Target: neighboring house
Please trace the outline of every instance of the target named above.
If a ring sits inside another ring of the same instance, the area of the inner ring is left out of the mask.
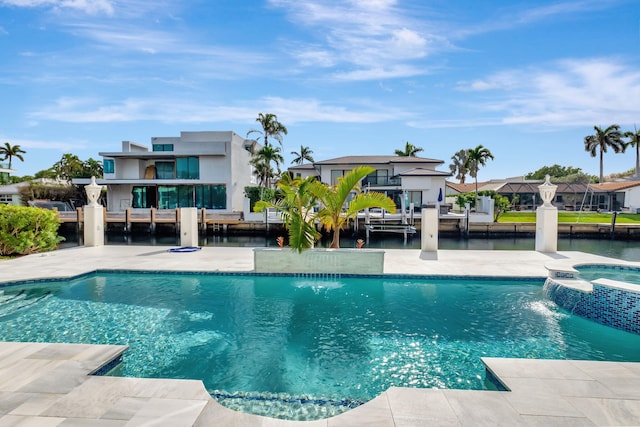
[[[128,141],[122,141],[122,152],[99,152],[103,158],[104,178],[96,181],[107,187],[107,205],[109,211],[123,211],[127,208],[147,208],[170,209],[181,207],[193,207],[211,209],[226,213],[243,211],[244,186],[256,184],[250,164],[251,150],[257,143],[252,140],[248,140],[230,131],[203,131],[199,132],[181,132],[180,137],[155,137],[151,138],[152,152],[146,146]],[[84,184],[90,181],[77,179],[73,183]]]
[[[411,202],[416,209],[428,205],[433,205],[443,202],[445,189],[445,180],[452,173],[435,170],[445,162],[430,158],[395,156],[346,156],[288,168],[290,172],[297,176],[304,178],[308,176],[316,176],[321,181],[327,184],[336,185],[337,179],[358,166],[371,166],[376,170],[362,180],[361,187],[364,191],[375,191],[383,193],[394,200],[398,207],[404,206],[408,207]]]
[[[11,173],[15,173],[15,170],[9,169],[9,167],[8,163],[0,163],[0,184],[7,183],[9,182],[9,177]]]
[[[0,204],[7,204],[12,205],[21,206],[22,204],[21,198],[19,192],[19,188],[26,183],[16,183],[12,184],[4,185],[0,186]]]
[[[557,187],[553,203],[559,210],[608,211],[629,211],[635,213],[640,209],[640,181],[620,181],[618,182],[607,182],[600,184],[572,183],[556,183]],[[493,180],[486,182],[478,183],[478,192],[493,190],[513,201],[517,196],[517,201],[514,205],[515,210],[534,210],[542,204],[538,188],[544,181],[528,180],[521,178],[509,178],[502,180]],[[447,195],[453,195],[475,191],[475,184],[471,183],[459,184],[447,182]]]

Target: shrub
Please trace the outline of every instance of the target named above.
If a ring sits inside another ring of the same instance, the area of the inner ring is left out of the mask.
[[[4,205],[0,205],[0,255],[23,255],[54,250],[59,242],[64,240],[56,234],[60,224],[56,212],[38,208]]]
[[[267,202],[275,201],[276,197],[276,190],[267,187],[255,186],[246,186],[244,189],[244,193],[246,197],[250,199],[250,211],[254,212],[254,207],[256,202],[260,200],[269,201]]]

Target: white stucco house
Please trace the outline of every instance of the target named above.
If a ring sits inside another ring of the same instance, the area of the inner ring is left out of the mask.
[[[444,202],[445,186],[445,179],[451,176],[451,173],[435,170],[445,162],[435,159],[416,157],[392,156],[385,155],[377,156],[346,156],[292,167],[288,170],[296,176],[304,177],[315,176],[321,181],[327,184],[334,185],[338,178],[356,167],[365,165],[373,167],[375,171],[363,180],[361,186],[363,190],[381,192],[393,199],[398,207],[408,207],[410,203],[414,204],[415,209],[429,205],[435,205]]]
[[[204,208],[222,213],[242,212],[245,186],[257,184],[250,163],[252,147],[257,143],[253,140],[248,140],[231,131],[200,131],[196,132],[182,132],[176,137],[151,137],[151,151],[147,146],[128,141],[122,141],[122,152],[99,152],[103,159],[104,177],[96,182],[107,187],[107,205],[109,211],[123,211],[129,208],[144,208],[173,209],[181,207],[191,207]],[[83,184],[82,180],[74,180],[74,183]]]

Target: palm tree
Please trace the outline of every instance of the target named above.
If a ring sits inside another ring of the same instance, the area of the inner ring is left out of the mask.
[[[289,246],[301,252],[305,249],[313,247],[320,234],[315,227],[315,217],[314,208],[317,203],[317,199],[310,189],[315,181],[315,177],[309,177],[303,180],[302,178],[293,178],[288,174],[284,174],[278,184],[283,196],[275,202],[260,200],[255,205],[255,211],[258,212],[266,208],[275,208],[279,212],[288,231],[289,239]]]
[[[455,174],[455,179],[459,180],[460,185],[465,183],[466,176],[469,172],[467,165],[468,157],[468,150],[463,149],[455,153],[451,158],[453,162],[449,167],[452,174]]]
[[[627,145],[635,147],[636,151],[636,163],[635,170],[636,180],[640,175],[640,132],[634,124],[634,132],[628,131],[624,133],[624,137],[629,138]]]
[[[274,147],[271,145],[265,145],[255,153],[251,161],[256,170],[259,174],[261,181],[261,183],[268,187],[271,187],[271,179],[275,177],[276,175],[272,166],[274,162],[277,170],[277,174],[278,176],[281,172],[279,165],[284,162],[284,157],[280,154],[281,150],[280,147]]]
[[[22,150],[19,145],[15,145],[11,146],[9,142],[5,142],[3,146],[0,146],[0,156],[2,156],[4,160],[9,159],[8,168],[11,169],[12,167],[12,160],[14,157],[20,160],[20,161],[24,161],[22,154],[26,153],[26,151]]]
[[[246,133],[248,138],[250,134],[256,133],[261,134],[264,141],[264,146],[270,145],[268,140],[269,136],[278,141],[281,146],[282,144],[282,134],[287,135],[288,132],[285,126],[278,121],[277,115],[269,113],[264,114],[260,112],[255,120],[260,123],[262,129],[253,129]]]
[[[620,125],[615,124],[603,129],[594,125],[595,135],[589,135],[584,138],[585,150],[589,152],[592,157],[596,157],[598,151],[599,151],[600,157],[599,181],[601,184],[604,180],[603,175],[603,156],[609,147],[616,153],[625,152],[626,145],[622,139],[623,135],[620,131]]]
[[[477,177],[480,167],[486,165],[486,163],[489,159],[493,160],[494,158],[490,150],[486,148],[479,144],[476,148],[470,149],[467,150],[467,160],[465,166],[468,170],[471,177],[475,179],[475,195],[477,200],[478,190],[478,182]]]
[[[320,202],[322,206],[317,213],[317,217],[327,231],[333,231],[333,236],[330,248],[339,248],[339,239],[340,231],[345,223],[356,216],[359,211],[368,208],[379,207],[394,213],[396,208],[393,200],[381,193],[373,192],[362,193],[359,186],[363,178],[376,170],[372,167],[366,166],[360,166],[348,172],[340,178],[335,186],[330,186],[316,181],[309,189]],[[347,201],[355,191],[355,196],[347,203]]]
[[[292,151],[291,154],[297,156],[292,160],[292,164],[302,165],[304,162],[306,160],[312,163],[314,162],[314,158],[312,156],[313,151],[308,147],[304,146],[301,145],[300,150],[300,152],[298,152]]]
[[[422,152],[423,148],[415,146],[407,141],[405,145],[404,149],[396,149],[394,153],[398,156],[409,157],[416,157],[417,153]]]

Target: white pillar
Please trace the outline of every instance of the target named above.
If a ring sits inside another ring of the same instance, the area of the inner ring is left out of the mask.
[[[91,183],[85,187],[85,189],[89,203],[89,204],[83,207],[84,223],[84,245],[89,247],[104,246],[104,208],[97,202],[101,193],[102,187],[96,183],[95,177],[91,177]]]
[[[84,223],[84,246],[90,247],[103,246],[104,244],[104,210],[102,206],[94,206],[88,205],[83,207]]]
[[[439,218],[437,209],[428,209],[424,208],[421,213],[421,250],[424,252],[437,252],[438,248],[438,234]]]
[[[536,227],[535,250],[539,252],[552,253],[557,251],[558,219],[558,211],[556,207],[539,206],[536,210]]]
[[[548,174],[544,183],[538,187],[544,204],[536,209],[536,227],[535,250],[539,252],[553,253],[557,251],[558,221],[558,211],[556,207],[551,204],[557,188],[557,186],[550,183],[550,178]]]
[[[180,237],[181,235],[180,244],[184,247],[197,247],[198,245],[197,211],[197,208],[180,208]]]

